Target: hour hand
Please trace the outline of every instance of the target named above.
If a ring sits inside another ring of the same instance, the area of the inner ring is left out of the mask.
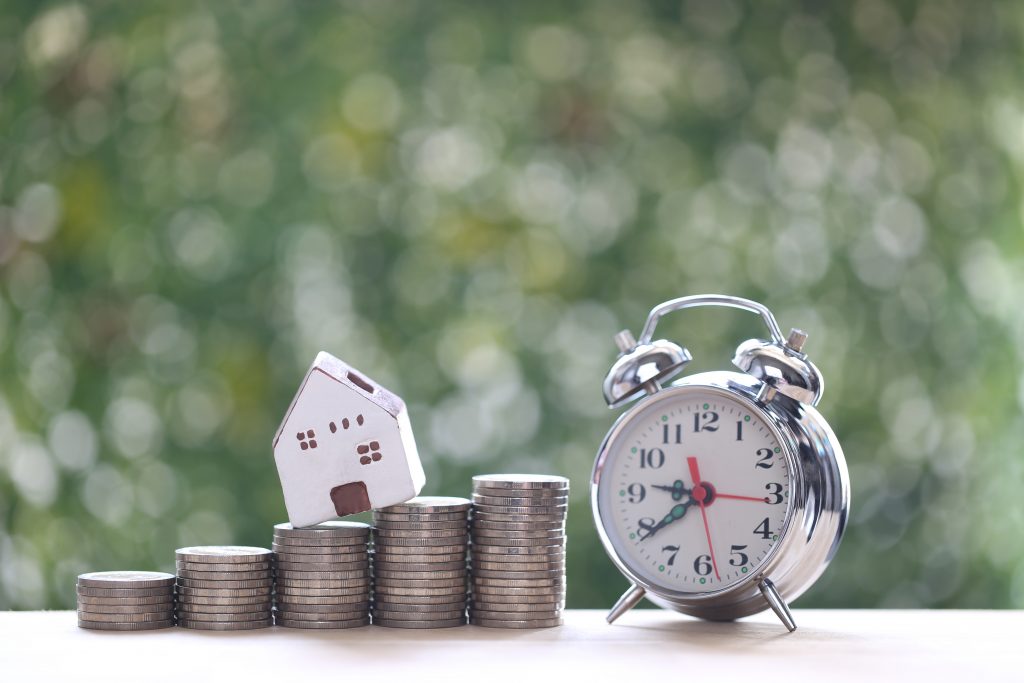
[[[648,533],[641,538],[641,540],[646,540],[650,538],[661,529],[678,520],[684,517],[687,510],[693,503],[692,500],[685,503],[675,505],[663,519],[649,529]]]

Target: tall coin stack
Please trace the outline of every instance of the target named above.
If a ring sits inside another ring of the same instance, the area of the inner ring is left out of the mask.
[[[312,629],[342,629],[368,625],[372,583],[368,549],[371,527],[364,523],[345,521],[331,521],[313,526],[297,528],[287,523],[275,524],[273,547],[276,560],[275,621],[279,626]]]
[[[174,626],[174,575],[160,572],[130,571],[110,571],[81,574],[77,580],[78,627],[99,630],[124,631],[151,630]]]
[[[565,524],[567,515],[569,480],[563,477],[542,475],[498,474],[473,476],[473,504],[471,524],[471,578],[472,592],[469,613],[471,624],[497,628],[541,628],[561,625],[565,593]]]
[[[179,626],[191,629],[225,631],[264,628],[272,625],[271,600],[273,585],[270,549],[244,546],[197,546],[177,549],[176,556],[178,598],[177,613]]]
[[[460,626],[466,624],[467,576],[466,555],[468,540],[468,519],[470,501],[464,498],[444,497],[418,497],[404,503],[374,510],[373,514],[375,529],[374,562],[375,590],[373,608],[373,620],[376,625],[400,628],[440,628]]]

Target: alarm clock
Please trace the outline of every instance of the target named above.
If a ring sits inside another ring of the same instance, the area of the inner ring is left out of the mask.
[[[848,517],[850,498],[848,470],[835,434],[815,407],[823,392],[823,376],[802,350],[808,335],[794,328],[785,339],[772,312],[755,301],[724,295],[696,295],[664,302],[651,311],[637,341],[627,329],[614,336],[620,353],[604,381],[604,398],[612,410],[636,402],[615,423],[600,445],[591,480],[592,507],[599,535],[609,556],[631,585],[606,617],[610,624],[645,597],[659,606],[709,620],[733,620],[771,608],[791,632],[797,627],[787,604],[801,595],[823,572],[839,547]],[[725,306],[759,314],[771,338],[747,340],[738,346],[732,362],[741,371],[717,371],[688,375],[674,381],[693,357],[685,347],[667,340],[652,340],[659,320],[667,313],[702,306]]]

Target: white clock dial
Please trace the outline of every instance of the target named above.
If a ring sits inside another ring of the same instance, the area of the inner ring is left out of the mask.
[[[598,500],[605,529],[622,562],[636,575],[652,585],[682,593],[707,593],[722,590],[755,575],[784,535],[790,507],[791,474],[785,448],[760,411],[724,393],[699,387],[673,388],[629,418],[607,446],[607,458],[599,481]]]

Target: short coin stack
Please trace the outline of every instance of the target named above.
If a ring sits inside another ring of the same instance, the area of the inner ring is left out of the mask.
[[[373,611],[374,624],[388,627],[405,628],[441,628],[458,626],[466,624],[467,574],[466,558],[470,501],[464,498],[444,497],[418,497],[404,503],[374,510],[375,538],[374,563],[375,589]]]
[[[151,630],[174,626],[174,575],[160,572],[132,571],[110,571],[81,574],[77,580],[78,627],[99,630],[124,631]]]
[[[270,549],[244,546],[197,546],[177,549],[176,557],[178,600],[177,611],[178,625],[189,629],[225,631],[264,628],[272,625],[271,600],[273,585]]]
[[[298,528],[286,523],[275,525],[273,547],[276,561],[275,620],[278,626],[312,629],[342,629],[368,625],[372,583],[368,549],[371,527],[364,523],[345,521],[329,521],[315,526]]]
[[[473,476],[473,506],[471,524],[471,572],[472,592],[469,613],[471,625],[500,628],[542,628],[560,625],[565,593],[565,532],[569,487],[569,480],[563,477],[542,475],[499,474]]]

